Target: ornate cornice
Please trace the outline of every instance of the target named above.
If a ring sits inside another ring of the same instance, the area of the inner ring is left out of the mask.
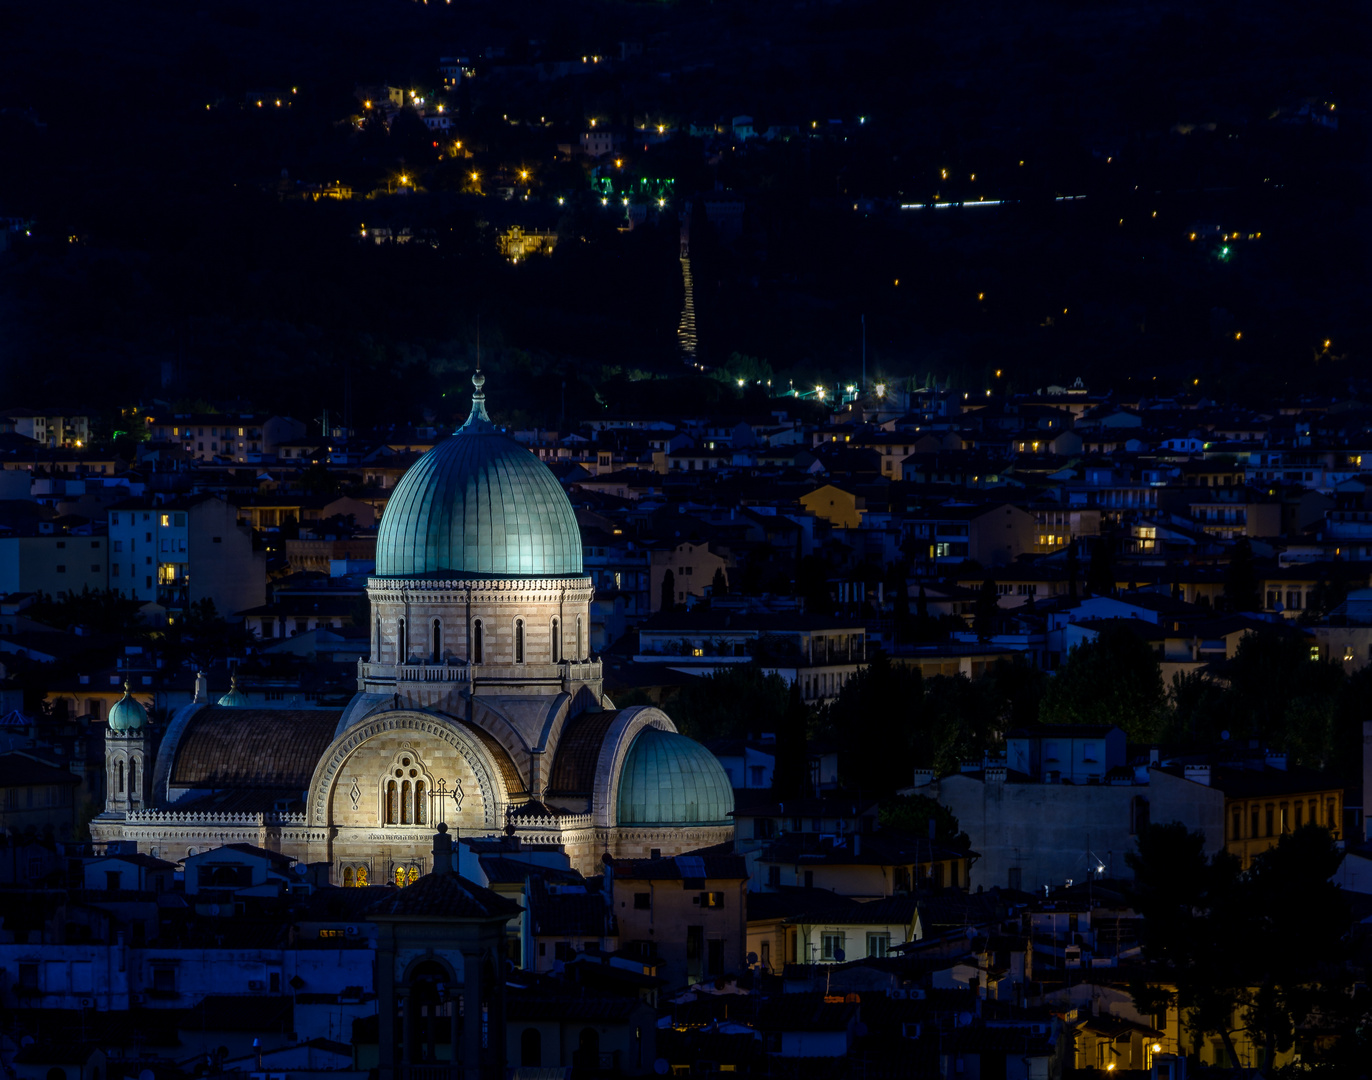
[[[561,578],[494,578],[480,579],[368,578],[368,594],[373,603],[415,603],[424,604],[543,603],[556,602],[589,603],[594,591],[592,579],[588,576]]]

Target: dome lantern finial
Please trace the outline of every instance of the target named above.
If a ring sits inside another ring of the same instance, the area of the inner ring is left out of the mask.
[[[496,430],[486,411],[484,388],[486,377],[480,368],[479,356],[472,378],[473,389],[471,412],[465,423],[459,428],[459,432],[474,433],[494,432]]]

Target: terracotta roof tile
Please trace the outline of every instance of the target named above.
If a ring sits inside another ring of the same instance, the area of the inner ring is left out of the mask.
[[[298,791],[306,790],[321,756],[332,741],[340,710],[292,710],[250,709],[209,706],[192,717],[180,741],[170,783],[174,786],[198,788],[234,787],[239,788],[289,788]]]

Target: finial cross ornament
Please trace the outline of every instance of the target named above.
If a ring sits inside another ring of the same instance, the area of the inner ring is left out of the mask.
[[[461,805],[464,797],[460,778],[455,780],[453,788],[447,789],[446,778],[440,777],[429,794],[432,804],[431,820],[446,822],[446,816],[444,812],[445,800],[452,799],[455,815],[461,813]]]

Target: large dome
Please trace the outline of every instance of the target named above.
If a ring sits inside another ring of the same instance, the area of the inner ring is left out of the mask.
[[[634,739],[625,758],[620,778],[617,803],[619,825],[729,825],[734,807],[732,789],[728,775],[716,757],[704,747],[683,735],[653,727],[645,727]]]
[[[580,533],[570,501],[551,471],[532,453],[497,430],[485,413],[482,374],[476,373],[472,413],[460,430],[430,450],[404,474],[387,504],[378,531],[375,574],[380,577],[541,577],[582,576],[583,566]]]

